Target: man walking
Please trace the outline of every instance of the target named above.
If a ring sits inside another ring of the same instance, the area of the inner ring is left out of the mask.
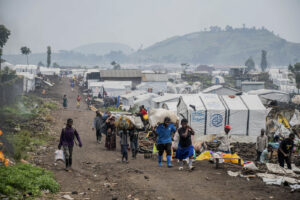
[[[285,162],[287,163],[288,169],[292,169],[291,166],[291,159],[294,146],[294,143],[295,135],[296,134],[292,133],[288,136],[290,137],[285,139],[280,143],[280,146],[278,150],[278,161],[280,166],[283,167]]]
[[[78,132],[72,127],[73,123],[73,121],[70,117],[67,121],[67,123],[66,128],[63,128],[61,132],[60,141],[58,147],[58,149],[62,149],[60,148],[63,147],[64,155],[65,157],[66,171],[70,171],[70,169],[72,165],[72,157],[74,142],[74,137],[76,137],[76,138],[79,143],[79,147],[82,147],[82,143],[79,136]]]
[[[96,130],[96,135],[97,143],[101,144],[99,143],[101,143],[102,133],[102,129],[103,121],[102,116],[99,111],[96,111],[96,117],[94,119],[92,129],[93,130],[97,129]]]
[[[268,144],[268,138],[265,134],[265,130],[263,129],[261,129],[261,135],[257,137],[256,147],[257,155],[257,159],[255,160],[260,161],[260,158],[263,151],[267,148]]]
[[[171,160],[171,155],[172,137],[172,133],[174,133],[176,132],[176,128],[172,122],[171,124],[171,120],[168,116],[164,119],[164,123],[158,125],[157,129],[156,127],[156,132],[158,136],[157,143],[156,141],[158,152],[159,150],[158,162],[159,166],[162,166],[162,162],[163,152],[166,151],[167,155],[167,164],[168,168],[171,168],[172,167]]]

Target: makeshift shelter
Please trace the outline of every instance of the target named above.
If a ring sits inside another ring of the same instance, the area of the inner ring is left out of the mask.
[[[242,100],[239,96],[221,96],[221,100],[222,100],[226,109],[225,122],[225,124],[229,124],[233,128],[230,133],[230,134],[239,135],[246,135],[247,131],[247,128],[248,110],[246,106]]]
[[[105,91],[107,96],[116,97],[130,92],[131,90],[131,81],[107,81],[103,82],[90,82],[89,85],[90,88],[94,97],[97,97],[99,93],[103,98]]]
[[[195,134],[194,138],[196,139],[200,137],[201,135],[205,134],[206,118],[206,110],[201,99],[200,98],[199,94],[191,94],[187,95],[184,95],[180,97],[177,105],[177,115],[179,116],[180,120],[184,118],[188,120],[190,125],[194,130]]]
[[[248,92],[248,94],[254,95],[258,95],[261,100],[264,103],[262,104],[267,104],[269,100],[270,101],[271,101],[275,100],[279,102],[283,102],[288,103],[290,101],[290,97],[289,93],[284,92],[277,90],[273,90],[261,89],[259,90],[253,90]]]
[[[59,68],[52,68],[44,67],[40,67],[40,69],[39,69],[41,74],[44,75],[60,75],[60,73],[61,69]]]
[[[218,134],[224,133],[224,127],[227,123],[232,126],[231,134],[238,136],[252,136],[257,137],[260,133],[260,129],[265,128],[266,110],[257,95],[229,96],[219,96],[215,94],[195,94],[193,95],[184,95],[180,97],[177,106],[177,113],[180,118],[186,118],[196,133],[195,139],[199,138],[203,135]]]
[[[129,106],[129,107],[134,105],[134,101],[136,98],[138,96],[146,93],[146,91],[140,90],[133,90],[135,91],[131,91],[131,92],[120,96],[121,101],[123,106]]]
[[[179,97],[182,95],[178,94],[164,93],[164,95],[162,96],[157,97],[152,99],[153,103],[153,108],[158,109],[156,108],[161,108],[163,104],[163,103],[172,102],[176,102],[177,104]]]
[[[31,74],[34,74],[35,75],[39,73],[39,71],[38,66],[34,65],[16,65],[14,68],[15,71],[18,72],[27,72]]]
[[[247,132],[246,135],[252,136],[256,136],[260,135],[261,129],[266,127],[266,119],[267,111],[266,109],[257,95],[242,95],[241,98],[248,110],[247,128]]]
[[[35,89],[35,75],[28,72],[17,72],[17,75],[23,76],[23,92],[29,93],[28,92],[36,90]]]
[[[136,98],[134,102],[134,105],[138,105],[139,106],[144,105],[144,106],[148,111],[151,108],[152,104],[152,99],[156,97],[158,97],[158,95],[153,93],[145,93],[147,94],[143,94],[135,97]]]
[[[162,104],[162,108],[167,110],[174,111],[176,114],[177,112],[177,103],[179,102],[166,102]]]
[[[218,95],[214,94],[200,94],[201,99],[206,110],[206,128],[205,133],[208,134],[217,134],[222,133],[224,132],[225,118],[226,114],[225,112],[226,110]]]

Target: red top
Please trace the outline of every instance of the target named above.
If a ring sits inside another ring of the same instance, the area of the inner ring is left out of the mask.
[[[81,97],[79,95],[77,98],[77,101],[80,101],[81,99]]]
[[[147,111],[145,109],[141,109],[140,112],[141,114],[146,115],[147,115]]]

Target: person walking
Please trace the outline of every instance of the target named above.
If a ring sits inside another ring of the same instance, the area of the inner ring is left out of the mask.
[[[65,110],[67,107],[68,100],[66,94],[65,94],[63,98],[63,106]]]
[[[98,111],[96,111],[96,117],[94,119],[92,127],[92,130],[96,130],[96,137],[97,143],[101,144],[102,135],[102,131],[103,121],[101,113]]]
[[[136,159],[136,158],[138,151],[138,134],[137,130],[133,129],[134,130],[130,130],[129,135],[130,133],[130,146],[132,153],[132,158],[135,159]]]
[[[118,134],[120,137],[121,150],[122,156],[122,162],[124,162],[128,163],[128,151],[129,143],[128,145],[129,131],[127,129],[124,129],[120,130]]]
[[[295,134],[294,133],[290,133],[289,137],[283,140],[280,144],[278,151],[278,161],[280,166],[283,167],[285,162],[287,163],[288,169],[292,169],[291,166],[291,159],[293,151],[294,145]]]
[[[73,93],[74,89],[75,84],[73,80],[71,80],[71,90]]]
[[[67,123],[66,127],[62,129],[60,137],[60,141],[58,147],[59,151],[63,146],[63,150],[65,159],[65,163],[66,167],[65,170],[69,172],[72,165],[72,158],[74,143],[75,136],[79,144],[79,147],[82,147],[82,143],[80,139],[80,137],[76,129],[72,127],[73,123],[73,121],[70,117],[67,121]]]
[[[105,142],[105,146],[107,149],[108,150],[115,150],[116,148],[116,127],[114,123],[115,123],[115,118],[114,116],[110,116],[106,121],[105,128],[106,138]]]
[[[80,97],[79,93],[76,99],[77,103],[77,108],[81,108],[80,107],[81,95]]]
[[[158,126],[156,129],[156,133],[158,136],[156,144],[157,150],[159,151],[158,162],[159,166],[162,166],[162,162],[163,152],[166,151],[167,157],[167,165],[170,169],[172,167],[171,160],[171,154],[172,138],[172,134],[176,132],[176,128],[172,122],[171,124],[171,120],[168,116],[164,119],[164,123],[158,125]]]
[[[260,161],[260,158],[263,151],[267,148],[268,144],[268,138],[265,134],[265,130],[263,129],[261,129],[261,132],[260,136],[257,137],[256,147],[257,155],[257,159],[255,160]]]
[[[191,136],[194,135],[194,131],[188,124],[188,120],[186,119],[182,119],[181,122],[181,128],[178,129],[179,139],[178,147],[176,153],[176,158],[179,159],[179,166],[180,164],[179,170],[183,170],[183,160],[189,158],[189,163],[188,163],[190,171],[191,170],[195,169],[194,168],[192,165],[194,152],[194,148],[192,145],[192,141]]]

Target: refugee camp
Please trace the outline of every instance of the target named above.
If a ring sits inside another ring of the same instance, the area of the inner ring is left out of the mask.
[[[0,0],[0,200],[18,199],[55,200],[232,200],[300,199],[300,52],[299,1],[263,0],[213,0],[209,1],[201,0],[180,1],[176,0],[112,0],[67,0],[63,1],[55,0]]]

